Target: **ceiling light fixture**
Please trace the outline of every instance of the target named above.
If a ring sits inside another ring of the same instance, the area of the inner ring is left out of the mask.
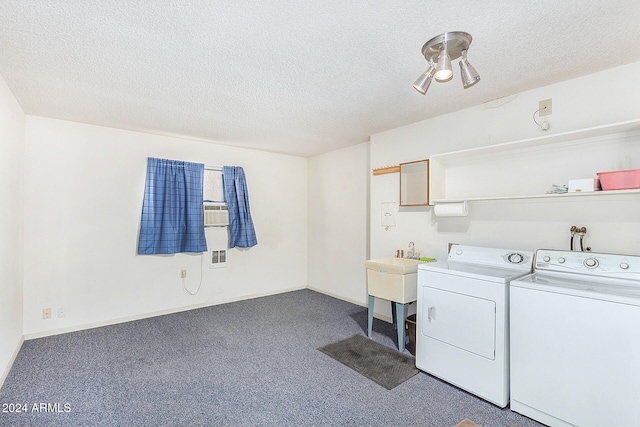
[[[438,57],[437,62],[436,72],[434,76],[438,82],[445,82],[451,80],[453,75],[450,56],[447,51],[446,43],[440,53]]]
[[[419,92],[424,95],[430,84],[433,77],[439,82],[446,82],[451,80],[453,76],[451,61],[461,57],[460,64],[461,73],[464,89],[468,88],[472,86],[480,80],[480,76],[472,65],[467,61],[467,52],[472,41],[471,35],[465,32],[447,32],[431,39],[422,48],[422,54],[430,65],[429,69],[422,74],[416,81],[413,86]]]
[[[462,53],[462,57],[459,63],[460,67],[463,86],[466,89],[472,86],[480,80],[480,76],[472,65],[468,61],[466,56],[468,51],[464,50]]]
[[[429,68],[416,80],[413,86],[417,91],[424,95],[428,89],[431,83],[432,78],[435,71],[435,66],[431,63]]]

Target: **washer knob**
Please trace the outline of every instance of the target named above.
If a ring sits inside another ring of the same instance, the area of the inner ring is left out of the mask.
[[[563,263],[567,260],[563,257],[559,257],[561,258],[558,258],[558,262],[561,263]]]
[[[589,258],[584,261],[584,265],[589,268],[593,268],[597,267],[598,263],[597,259],[593,258]]]
[[[625,262],[624,262],[620,264],[620,268],[624,269],[625,270],[629,268],[629,264]]]
[[[543,259],[544,262],[548,262],[552,259],[548,256],[544,256]]]
[[[458,255],[460,255],[464,252],[461,250],[457,250],[456,253]]]

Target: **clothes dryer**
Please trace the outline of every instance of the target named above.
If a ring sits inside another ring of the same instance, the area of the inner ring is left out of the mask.
[[[416,341],[416,367],[504,408],[509,402],[509,302],[508,293],[510,281],[530,273],[532,268],[533,252],[526,251],[457,245],[452,245],[446,262],[422,264],[418,268],[417,324]]]

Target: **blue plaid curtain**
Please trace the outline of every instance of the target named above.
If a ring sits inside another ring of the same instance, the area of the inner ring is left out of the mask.
[[[224,195],[228,207],[229,215],[229,248],[237,247],[241,247],[245,248],[257,245],[257,240],[254,227],[251,216],[245,175],[242,167],[230,166],[223,166]]]
[[[148,158],[147,171],[138,248],[138,254],[170,254],[182,252],[203,252],[207,251],[204,229],[203,212],[203,186],[204,164],[162,159]]]

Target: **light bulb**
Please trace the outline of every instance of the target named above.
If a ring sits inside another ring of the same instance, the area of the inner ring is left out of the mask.
[[[451,61],[448,53],[445,48],[441,52],[439,56],[435,74],[434,77],[437,81],[442,82],[448,81],[452,78],[453,74],[451,65]]]

